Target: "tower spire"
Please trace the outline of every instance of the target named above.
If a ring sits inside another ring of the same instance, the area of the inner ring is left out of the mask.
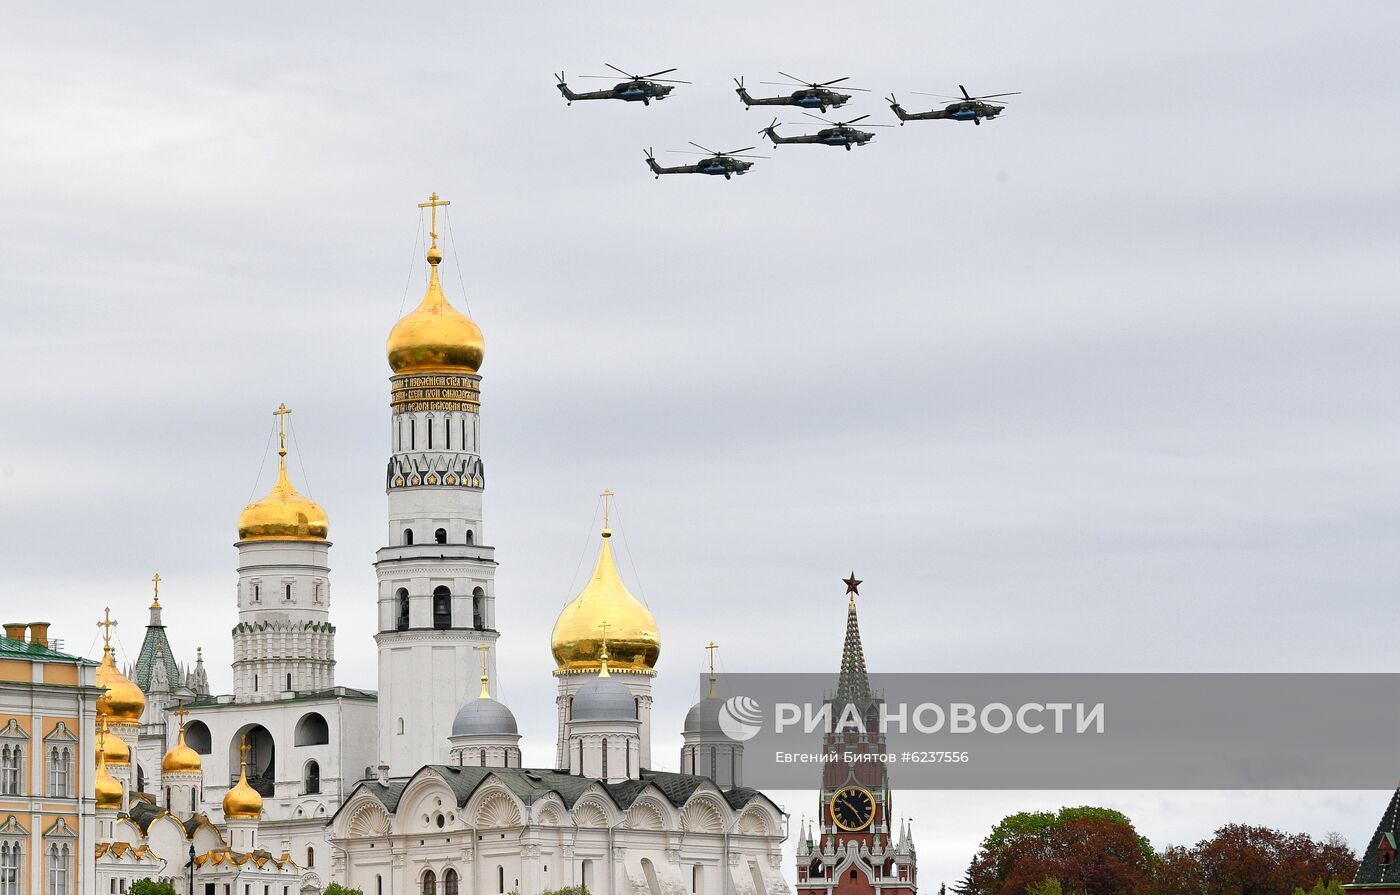
[[[838,696],[845,700],[869,699],[870,695],[869,682],[859,629],[855,599],[858,594],[858,588],[862,581],[855,578],[854,572],[844,581],[849,599],[847,621],[841,661],[840,676],[838,686]]]

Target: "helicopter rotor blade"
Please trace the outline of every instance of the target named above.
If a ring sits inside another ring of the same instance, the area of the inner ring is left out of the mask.
[[[962,93],[964,98],[968,100],[972,100],[973,98],[968,92],[964,86],[960,84],[959,87]]]
[[[756,146],[751,146],[740,149],[726,151],[720,154],[724,155],[735,156],[741,153],[743,153],[756,148]]]
[[[843,76],[843,77],[826,82],[817,83],[810,85],[816,87],[825,87],[848,80],[850,76]]]
[[[958,96],[954,96],[930,93],[925,92],[911,91],[915,95],[926,96],[949,100],[961,101],[965,98]]]
[[[717,152],[692,141],[688,141],[690,145],[694,146],[708,154],[713,155],[718,155],[722,154]]]
[[[605,66],[624,75],[630,79],[636,79],[637,76],[627,72],[610,63],[605,63]]]
[[[833,124],[829,120],[820,116],[804,111],[803,114],[810,118],[817,120],[823,123],[828,125]]]
[[[841,124],[847,124],[847,125],[856,123],[870,117],[868,114],[845,122],[841,122]]]
[[[651,74],[641,76],[639,77],[649,79],[679,70],[674,67],[672,68],[656,72]]]
[[[654,78],[649,80],[660,83],[683,84],[688,85],[694,83],[687,80]]]
[[[983,100],[1012,95],[1020,95],[1020,91],[989,95],[978,97],[975,98]]]
[[[810,85],[810,83],[789,74],[785,72],[779,71],[779,74],[800,85]]]

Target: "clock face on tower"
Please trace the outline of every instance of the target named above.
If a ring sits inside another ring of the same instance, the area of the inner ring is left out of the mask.
[[[863,830],[872,822],[875,809],[875,801],[873,795],[866,789],[856,786],[849,786],[836,791],[831,798],[830,805],[831,815],[834,822],[840,829],[851,832]]]

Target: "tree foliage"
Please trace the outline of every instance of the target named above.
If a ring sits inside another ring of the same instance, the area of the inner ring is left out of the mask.
[[[148,878],[133,881],[128,890],[129,895],[178,895],[177,890],[170,884],[153,880]]]
[[[324,890],[323,895],[363,895],[363,891],[359,889],[344,887],[337,883],[332,883]]]
[[[1358,861],[1342,838],[1334,834],[1318,841],[1305,834],[1287,834],[1264,827],[1228,824],[1194,846],[1154,850],[1120,811],[1083,805],[1054,812],[1023,812],[1003,818],[983,841],[961,882],[952,888],[959,895],[1342,895],[1339,884],[1351,881]]]

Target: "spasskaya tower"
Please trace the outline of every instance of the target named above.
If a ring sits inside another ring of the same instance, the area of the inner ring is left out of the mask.
[[[854,895],[873,892],[882,895],[914,895],[917,891],[916,855],[907,824],[900,823],[897,839],[891,836],[892,803],[886,762],[880,761],[846,761],[844,755],[871,755],[887,753],[884,735],[878,728],[883,698],[870,687],[861,640],[855,600],[861,583],[853,574],[844,581],[849,600],[838,687],[827,699],[833,730],[824,735],[823,752],[831,757],[824,766],[816,823],[810,827],[804,821],[796,849],[798,895]],[[855,715],[865,719],[863,732],[854,725],[842,725],[839,720]]]

